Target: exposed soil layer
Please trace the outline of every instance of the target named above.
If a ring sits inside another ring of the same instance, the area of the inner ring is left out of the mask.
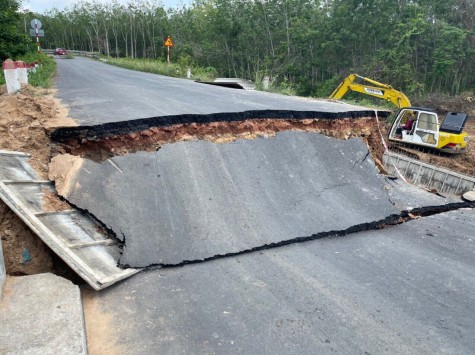
[[[3,85],[0,89],[0,149],[5,150],[25,152],[31,155],[29,162],[40,178],[46,179],[51,151],[51,142],[48,134],[52,129],[63,126],[71,126],[76,125],[75,121],[67,117],[67,109],[60,105],[59,101],[53,97],[54,91],[34,88],[29,86],[24,87],[20,93],[13,95],[7,95]],[[6,270],[9,275],[27,275],[48,272],[66,275],[74,273],[55,256],[39,237],[35,235],[7,205],[0,201],[0,232],[5,260]],[[44,206],[47,211],[54,211],[68,209],[70,205],[45,188],[44,193]]]
[[[7,274],[16,276],[50,272],[53,270],[53,261],[51,256],[51,252],[38,236],[32,232],[29,228],[4,202],[0,200],[0,233],[4,254],[6,270]]]
[[[43,195],[43,208],[47,211],[62,211],[71,209],[71,207],[66,201],[61,199],[57,194],[47,189],[43,189],[42,191]]]
[[[127,352],[122,343],[119,346],[120,340],[114,329],[114,322],[112,316],[103,309],[102,308],[98,300],[97,293],[88,287],[83,287],[81,293],[84,310],[88,348],[88,353],[91,355],[100,355],[105,354],[116,355],[123,354]]]
[[[283,120],[293,120],[316,119],[333,120],[345,118],[353,118],[376,117],[376,110],[347,111],[339,112],[299,111],[277,110],[256,110],[251,111],[220,113],[202,115],[192,114],[169,116],[163,116],[107,123],[98,125],[90,126],[70,127],[60,128],[52,132],[51,136],[54,141],[63,143],[67,142],[71,139],[77,139],[86,141],[91,140],[96,140],[143,131],[155,127],[168,127],[177,125],[194,124],[200,124],[240,122],[250,120],[264,120],[269,118]],[[378,111],[379,117],[385,117],[389,115],[390,111]]]
[[[384,150],[376,119],[371,117],[363,117],[355,119],[259,119],[240,121],[204,123],[178,124],[165,127],[153,127],[140,131],[117,135],[108,135],[103,138],[85,139],[77,137],[68,139],[61,144],[58,151],[91,159],[98,162],[103,161],[113,156],[124,155],[139,151],[156,151],[164,144],[182,141],[199,139],[212,141],[218,143],[225,143],[241,139],[253,139],[258,136],[271,137],[280,131],[292,130],[322,133],[327,136],[339,139],[348,139],[354,137],[362,137],[367,143],[375,160],[380,161]]]
[[[38,89],[27,86],[20,93],[13,95],[0,94],[0,149],[4,150],[19,151],[31,154],[30,164],[41,178],[47,178],[48,169],[48,165],[50,157],[50,140],[48,134],[51,130],[60,127],[76,125],[75,121],[67,117],[67,109],[60,105],[59,101],[53,97],[53,90]]]

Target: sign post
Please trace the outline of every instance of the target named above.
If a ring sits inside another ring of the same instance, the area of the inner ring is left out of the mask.
[[[168,36],[163,45],[167,47],[167,63],[170,63],[170,47],[174,47],[174,44],[170,36]]]
[[[31,22],[31,26],[34,30],[34,35],[36,38],[36,40],[38,52],[40,52],[40,43],[39,38],[40,36],[44,36],[44,31],[38,31],[41,29],[42,25],[41,21],[37,19],[33,19]],[[30,35],[33,35],[33,31],[30,31]]]

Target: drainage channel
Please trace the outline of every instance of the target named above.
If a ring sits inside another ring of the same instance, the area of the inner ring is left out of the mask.
[[[390,174],[396,175],[400,173],[408,180],[417,186],[431,190],[435,190],[440,193],[459,195],[475,189],[475,177],[462,174],[440,167],[413,159],[403,155],[388,151],[386,151],[383,157],[383,162]]]

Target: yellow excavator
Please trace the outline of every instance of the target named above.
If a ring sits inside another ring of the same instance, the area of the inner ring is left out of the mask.
[[[351,74],[343,80],[330,96],[333,99],[341,99],[350,91],[358,92],[391,102],[400,109],[389,131],[389,140],[398,143],[413,145],[453,154],[463,153],[466,149],[468,145],[468,134],[462,131],[469,116],[465,113],[449,112],[441,123],[438,116],[433,109],[412,107],[411,103],[406,95],[390,86],[356,74]]]

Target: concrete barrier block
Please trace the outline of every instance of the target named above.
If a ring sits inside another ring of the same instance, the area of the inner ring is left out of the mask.
[[[15,62],[16,66],[20,85],[24,85],[28,84],[28,77],[27,68],[28,64],[23,61],[17,61]]]
[[[9,59],[8,59],[4,61],[2,66],[4,73],[7,89],[8,94],[12,94],[20,90],[21,89],[21,85],[19,79],[18,73],[15,62]]]

